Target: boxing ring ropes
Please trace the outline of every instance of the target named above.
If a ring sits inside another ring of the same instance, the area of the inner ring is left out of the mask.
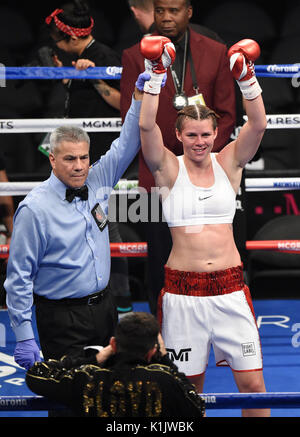
[[[201,394],[205,401],[207,409],[291,408],[300,408],[300,392],[270,392],[268,393],[209,393]],[[0,86],[5,86],[5,80],[13,80],[85,79],[121,79],[122,68],[113,66],[90,68],[81,72],[71,67],[1,67],[0,69]],[[62,119],[10,119],[0,120],[0,133],[32,133],[43,132],[47,133],[61,125],[76,125],[89,132],[120,131],[122,121],[118,118],[106,119],[102,118],[74,119]],[[55,408],[62,409],[66,407],[41,396],[0,396],[0,411],[43,411]],[[292,189],[296,190],[300,189],[300,178],[245,178],[245,191],[279,191]],[[292,78],[296,87],[300,87],[300,64],[289,64],[277,65],[259,65],[255,67],[256,77],[285,78]],[[300,240],[270,240],[268,241],[246,241],[246,250],[268,250],[295,253],[300,253]],[[141,242],[111,243],[111,257],[118,257],[123,256],[130,257],[147,257],[147,243]],[[267,115],[268,124],[266,129],[283,129],[300,128],[300,114]],[[0,187],[0,196],[23,196],[41,182],[1,182]],[[138,192],[138,181],[121,180],[113,190],[115,194]],[[0,245],[0,258],[9,258],[9,245]]]

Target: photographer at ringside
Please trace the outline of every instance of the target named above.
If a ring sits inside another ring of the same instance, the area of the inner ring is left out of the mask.
[[[160,331],[159,324],[152,314],[144,312],[133,312],[124,316],[119,322],[115,331],[115,336],[110,339],[109,345],[103,348],[96,354],[95,350],[89,349],[88,356],[75,359],[67,356],[59,361],[51,360],[44,362],[38,362],[27,372],[26,379],[27,385],[33,392],[51,399],[69,407],[79,416],[94,417],[195,417],[202,417],[204,413],[204,403],[183,373],[179,373],[177,368],[168,357]]]

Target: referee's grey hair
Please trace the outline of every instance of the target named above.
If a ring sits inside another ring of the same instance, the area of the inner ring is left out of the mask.
[[[86,142],[90,146],[90,138],[88,134],[82,129],[78,127],[72,126],[60,126],[53,131],[50,136],[50,153],[54,153],[63,141],[73,142],[75,143],[82,142]]]

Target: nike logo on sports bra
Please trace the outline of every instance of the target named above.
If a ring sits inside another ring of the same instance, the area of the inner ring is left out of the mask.
[[[200,201],[205,200],[212,197],[214,195],[209,195],[211,196],[202,197],[204,198],[199,197],[198,200]]]

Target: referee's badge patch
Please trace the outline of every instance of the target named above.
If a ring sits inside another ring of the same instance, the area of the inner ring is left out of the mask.
[[[250,343],[245,343],[241,344],[242,348],[243,357],[244,356],[251,356],[256,355],[255,346],[253,342],[248,342]]]

